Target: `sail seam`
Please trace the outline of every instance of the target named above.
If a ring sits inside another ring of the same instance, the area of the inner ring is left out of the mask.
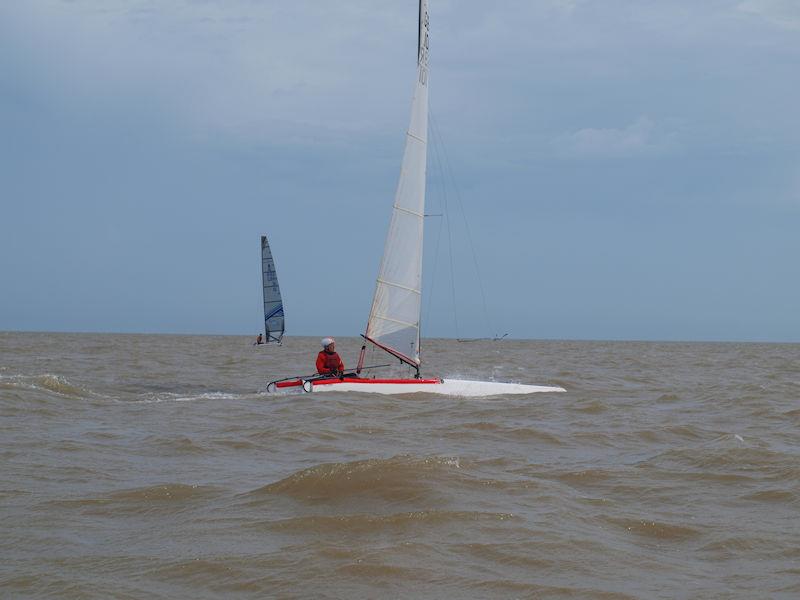
[[[393,205],[393,208],[399,211],[407,213],[420,218],[424,218],[424,214],[414,211],[395,205]]]
[[[373,317],[403,325],[409,327],[418,328],[418,324],[404,321],[384,316],[376,313]]]
[[[399,284],[391,282],[384,280],[379,277],[376,282],[390,286],[406,290],[417,294],[421,294],[421,291],[416,289]]]

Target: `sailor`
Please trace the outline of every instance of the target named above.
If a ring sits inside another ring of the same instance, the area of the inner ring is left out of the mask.
[[[260,345],[264,343],[263,341],[263,337],[261,333],[259,333],[254,344],[255,345]]]
[[[318,373],[323,374],[328,374],[336,376],[342,375],[344,370],[344,365],[339,355],[335,351],[335,339],[328,337],[321,339],[323,350],[319,352],[316,361],[316,368]]]

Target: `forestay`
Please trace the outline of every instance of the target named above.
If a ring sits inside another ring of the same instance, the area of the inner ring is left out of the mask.
[[[285,327],[283,305],[273,257],[266,236],[261,236],[262,274],[266,342],[280,342],[284,334]]]
[[[369,340],[383,347],[410,364],[419,365],[421,292],[428,119],[428,52],[429,26],[427,0],[421,0],[419,7],[418,67],[409,128],[407,132],[401,171],[388,232],[365,336]]]

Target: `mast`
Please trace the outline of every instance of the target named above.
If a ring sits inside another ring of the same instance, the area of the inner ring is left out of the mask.
[[[427,0],[420,0],[418,17],[417,72],[409,127],[407,131],[403,160],[390,223],[364,338],[416,369],[419,377],[420,355],[420,318],[424,216],[427,150],[428,108],[428,68],[429,20]]]

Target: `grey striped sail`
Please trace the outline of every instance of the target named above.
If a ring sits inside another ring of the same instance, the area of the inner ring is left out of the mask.
[[[420,321],[424,212],[425,201],[428,115],[428,52],[429,28],[427,0],[420,0],[419,7],[418,66],[410,122],[406,137],[404,155],[390,223],[366,331],[365,338],[412,365],[418,367],[420,363]]]
[[[264,309],[264,315],[266,342],[281,342],[285,329],[283,305],[272,253],[266,236],[261,236],[262,274]]]

